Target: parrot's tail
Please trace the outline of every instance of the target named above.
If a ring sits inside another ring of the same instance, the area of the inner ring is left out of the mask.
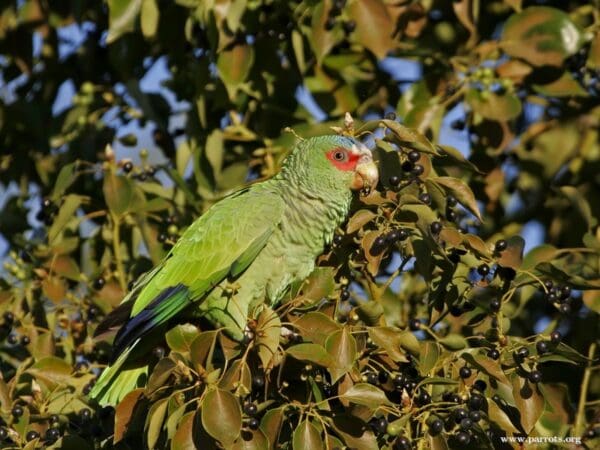
[[[145,386],[148,375],[148,365],[131,368],[123,367],[131,352],[139,341],[137,341],[119,356],[116,361],[105,369],[100,376],[91,391],[89,397],[95,399],[101,406],[116,406],[128,393],[137,388]]]

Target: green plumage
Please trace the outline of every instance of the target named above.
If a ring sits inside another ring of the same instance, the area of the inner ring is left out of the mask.
[[[158,266],[141,279],[119,307],[98,327],[99,331],[118,329],[113,345],[117,358],[102,374],[90,395],[103,404],[115,404],[126,394],[144,383],[148,372],[147,360],[148,345],[177,322],[183,322],[200,313],[218,328],[222,328],[234,339],[241,340],[248,318],[256,316],[263,304],[273,304],[281,299],[292,283],[302,280],[313,270],[315,259],[331,239],[336,228],[347,215],[351,200],[350,186],[355,172],[339,170],[326,158],[326,152],[338,147],[349,148],[358,143],[349,138],[338,136],[326,136],[302,141],[286,160],[280,173],[271,179],[229,196],[213,206],[188,228],[166,258]]]

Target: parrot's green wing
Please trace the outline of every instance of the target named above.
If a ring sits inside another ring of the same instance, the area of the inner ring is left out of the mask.
[[[263,189],[256,191],[251,189],[224,199],[212,207],[186,230],[163,263],[161,268],[152,275],[135,299],[131,309],[130,318],[117,335],[114,345],[117,354],[144,334],[166,322],[192,303],[203,299],[209,290],[228,276],[236,277],[244,271],[266,244],[273,231],[279,226],[283,215],[284,203],[279,194]]]

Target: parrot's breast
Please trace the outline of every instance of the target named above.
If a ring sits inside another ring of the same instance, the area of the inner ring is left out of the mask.
[[[333,198],[322,198],[306,195],[288,202],[283,219],[265,247],[240,280],[242,287],[245,279],[253,279],[255,287],[250,304],[254,305],[265,302],[271,305],[278,302],[285,295],[291,284],[305,279],[314,270],[316,258],[323,252],[325,245],[331,241],[337,228],[347,215],[352,195],[348,192]]]

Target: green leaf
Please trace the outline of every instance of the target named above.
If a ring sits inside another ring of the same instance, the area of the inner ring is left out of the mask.
[[[549,83],[543,84],[534,84],[533,87],[537,93],[550,97],[569,97],[574,96],[587,97],[589,94],[582,86],[569,72],[564,72],[561,77]]]
[[[192,324],[186,323],[187,324],[178,325],[168,331],[165,337],[168,345],[171,350],[183,353],[189,352],[193,342],[199,334],[199,329]]]
[[[293,450],[324,450],[323,441],[321,437],[321,434],[311,422],[305,419],[305,420],[301,422],[295,430],[292,439]]]
[[[349,16],[356,22],[355,38],[357,41],[376,55],[378,59],[383,59],[396,45],[392,36],[395,28],[394,24],[385,4],[382,0],[362,0],[350,2],[348,9]]]
[[[462,350],[468,346],[468,343],[464,336],[458,334],[452,333],[439,340],[439,343],[449,350],[454,351]]]
[[[596,217],[595,218],[593,214],[589,203],[583,195],[583,193],[578,189],[572,186],[560,186],[560,192],[571,202],[573,206],[583,219],[584,219],[588,229],[595,227],[598,221]]]
[[[526,433],[529,434],[543,413],[545,401],[539,390],[537,384],[531,383],[525,378],[514,372],[511,379],[513,390],[513,396],[515,400],[515,405],[519,411],[521,418],[521,423]]]
[[[399,332],[398,341],[401,347],[413,355],[418,357],[420,350],[420,346],[419,342],[412,332],[408,331]]]
[[[261,420],[260,428],[263,432],[267,438],[272,449],[273,448],[278,439],[279,434],[282,426],[285,413],[285,407],[278,407],[280,408],[269,409],[264,415]]]
[[[115,174],[111,171],[105,173],[103,188],[104,198],[109,209],[115,216],[121,216],[127,212],[134,203],[135,195],[133,183],[129,178]]]
[[[66,165],[61,168],[57,177],[52,193],[50,197],[53,202],[58,202],[63,196],[65,192],[73,183],[77,179],[79,172],[77,171],[78,163],[74,162]]]
[[[448,193],[451,194],[481,222],[483,222],[473,193],[469,186],[459,179],[452,177],[436,177],[431,179],[431,181],[443,186]]]
[[[161,433],[163,423],[167,410],[168,402],[168,398],[164,398],[159,400],[151,406],[146,420],[147,440],[147,444],[148,448],[155,448]]]
[[[84,197],[78,195],[70,194],[65,197],[65,198],[53,223],[48,232],[48,239],[51,244],[59,235],[67,225],[76,215],[77,210],[84,201]]]
[[[440,350],[439,346],[436,342],[426,341],[421,343],[421,349],[419,357],[419,369],[420,373],[424,376],[428,376],[432,370],[436,365],[440,356]]]
[[[543,66],[548,65],[561,66],[565,58],[575,54],[584,42],[583,34],[579,27],[572,21],[566,13],[558,9],[542,6],[533,6],[525,9],[519,13],[512,15],[505,24],[500,43],[504,51],[514,57],[520,58],[535,66]]]
[[[320,345],[311,343],[302,343],[288,348],[285,352],[289,355],[300,361],[312,363],[329,369],[334,366],[334,361],[330,354],[326,351],[324,347]]]
[[[502,369],[499,361],[496,361],[486,356],[472,353],[470,350],[462,353],[461,357],[467,361],[470,365],[475,367],[501,383],[508,385],[510,384],[508,379]]]
[[[135,389],[127,394],[116,407],[115,414],[115,419],[113,443],[115,444],[122,440],[125,435],[126,434],[133,415],[134,409],[143,393],[144,389]]]
[[[109,27],[108,34],[106,38],[106,43],[111,44],[124,34],[133,31],[142,5],[142,0],[108,0],[109,16]]]
[[[360,229],[365,225],[377,217],[377,214],[369,210],[361,209],[356,212],[348,221],[346,228],[346,233],[351,234]]]
[[[57,385],[67,383],[72,375],[72,369],[71,365],[62,359],[50,356],[39,360],[29,368],[27,369],[27,373],[33,375],[39,382],[43,382],[50,388],[54,387]]]
[[[375,436],[371,429],[361,420],[355,416],[344,414],[336,414],[333,418],[333,427],[338,435],[342,438],[344,442],[349,448],[361,450],[378,450],[380,449]]]
[[[270,449],[268,440],[264,433],[259,429],[251,432],[247,431],[242,431],[240,438],[235,442],[231,448],[233,450],[268,450]]]
[[[202,424],[209,435],[219,441],[222,445],[227,446],[231,445],[239,437],[242,424],[242,415],[239,403],[235,396],[229,392],[217,388],[213,388],[205,396],[202,402],[201,409],[201,416]]]
[[[300,317],[293,322],[295,329],[296,327],[304,339],[314,343],[323,345],[328,336],[340,329],[340,325],[324,314],[320,312],[310,312],[300,316]]]
[[[326,350],[333,357],[334,365],[328,369],[332,378],[332,383],[334,383],[338,380],[351,369],[357,356],[357,346],[355,338],[352,335],[347,327],[343,327],[342,329],[335,332],[326,340],[325,345]]]
[[[432,154],[437,154],[436,148],[427,137],[417,131],[400,124],[400,123],[388,119],[380,121],[383,125],[392,131],[394,140],[399,145],[422,152]]]
[[[219,383],[219,387],[226,390],[235,392],[240,395],[247,395],[250,393],[252,385],[252,375],[248,365],[243,359],[236,359],[223,375]]]
[[[523,251],[525,244],[524,239],[520,236],[512,236],[506,240],[507,242],[507,248],[500,255],[497,260],[498,264],[504,267],[509,267],[515,270],[519,269],[521,267],[523,256]]]
[[[247,78],[254,61],[254,48],[246,44],[238,44],[229,49],[220,52],[217,61],[217,66],[220,76],[227,88],[230,96],[237,91],[237,87],[243,83]]]
[[[409,361],[401,347],[401,330],[393,327],[370,327],[368,330],[369,337],[376,345],[385,350],[389,357],[393,359],[396,362],[407,362]]]
[[[152,371],[150,376],[146,385],[146,394],[151,394],[155,392],[164,386],[168,379],[177,367],[176,361],[170,358],[162,358],[156,365]]]
[[[325,25],[328,19],[330,8],[330,1],[326,1],[324,2],[318,2],[315,6],[312,12],[311,31],[307,36],[312,47],[318,64],[321,64],[323,60],[329,53],[335,44],[339,37],[339,33],[334,32],[337,30],[327,30]]]
[[[323,300],[325,298],[329,297],[333,292],[335,288],[334,271],[332,267],[316,267],[301,287],[302,297],[306,299],[311,303]]]
[[[209,370],[212,368],[211,359],[216,343],[216,339],[219,332],[212,330],[200,333],[193,341],[190,348],[190,358],[197,370],[201,366]]]
[[[498,94],[490,91],[482,91],[475,89],[469,89],[465,96],[465,100],[469,105],[473,111],[479,114],[486,119],[500,121],[508,121],[517,117],[522,113],[522,105],[520,100],[515,94],[508,92],[502,94]]]
[[[258,349],[258,354],[265,369],[269,367],[271,362],[277,351],[279,344],[281,333],[281,322],[278,315],[269,307],[264,307],[257,319],[257,336],[255,345]]]
[[[198,449],[194,438],[195,436],[194,430],[196,418],[196,413],[192,411],[184,415],[178,424],[178,426],[171,442],[171,450],[191,450]],[[203,442],[204,446],[202,450],[212,448]]]
[[[385,405],[391,405],[391,402],[387,398],[383,390],[377,387],[367,383],[357,383],[340,395],[340,398],[355,404],[366,406],[372,409],[376,409]]]

